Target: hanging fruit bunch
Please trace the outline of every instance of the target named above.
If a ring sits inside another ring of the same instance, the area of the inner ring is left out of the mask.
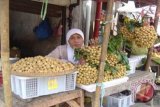
[[[123,35],[123,37],[129,41],[133,41],[135,38],[135,36],[134,32],[129,31],[126,26],[122,26],[120,29],[120,30]]]
[[[155,30],[153,26],[144,26],[143,21],[143,17],[141,22],[140,22],[135,19],[129,19],[127,16],[124,20],[124,26],[121,27],[120,30],[124,38],[129,41],[132,42],[133,42],[133,40],[138,47],[151,48],[149,47],[153,46],[154,43],[157,38],[157,35]]]
[[[157,38],[157,35],[153,26],[142,26],[144,27],[135,28],[135,42],[137,45],[137,46],[141,47],[145,47],[149,48],[149,47],[153,46],[154,43]]]

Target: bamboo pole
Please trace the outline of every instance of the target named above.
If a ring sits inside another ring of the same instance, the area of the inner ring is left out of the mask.
[[[155,29],[157,32],[158,23],[160,15],[160,0],[157,0],[157,4],[156,2],[157,6],[155,15],[154,24]]]
[[[1,43],[1,56],[2,66],[3,82],[4,93],[5,107],[12,107],[12,95],[11,90],[10,75],[10,70],[9,55],[9,0],[0,0],[0,8],[1,6],[0,13],[0,27]]]
[[[104,76],[105,59],[105,57],[107,52],[108,42],[108,41],[110,33],[111,25],[111,23],[109,23],[111,22],[107,23],[105,27],[105,31],[104,33],[102,47],[100,61],[99,70],[98,79],[98,83],[102,83]],[[108,0],[107,2],[106,17],[106,21],[112,21],[110,20],[112,20],[112,16],[113,4],[114,0]],[[100,105],[100,97],[101,89],[101,85],[97,85],[96,87],[95,98],[94,107],[99,107]]]
[[[94,36],[92,37],[97,38],[98,38],[99,34],[98,36],[99,33],[100,21],[102,6],[102,1],[101,0],[97,0],[96,14],[95,23],[94,32]]]
[[[157,2],[156,5],[157,3],[157,7],[154,21],[154,27],[157,32],[158,21],[159,21],[160,7],[160,0],[155,1]],[[148,49],[147,59],[145,65],[145,71],[149,71],[149,67],[151,62],[151,56],[153,49],[153,45],[152,47]]]

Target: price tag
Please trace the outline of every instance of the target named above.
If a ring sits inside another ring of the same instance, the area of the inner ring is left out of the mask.
[[[49,80],[48,83],[48,90],[53,90],[58,88],[58,83],[56,79],[51,79],[53,80]]]

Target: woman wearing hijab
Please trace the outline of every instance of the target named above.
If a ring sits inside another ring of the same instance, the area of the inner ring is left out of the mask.
[[[84,35],[83,33],[80,29],[74,28],[70,30],[69,30],[66,36],[66,43],[68,44],[64,45],[61,45],[56,47],[56,49],[52,51],[52,52],[47,55],[48,57],[52,57],[60,59],[67,60],[73,63],[74,64],[78,63],[77,62],[76,60],[75,62],[74,55],[74,49],[77,48],[81,48],[84,44]]]

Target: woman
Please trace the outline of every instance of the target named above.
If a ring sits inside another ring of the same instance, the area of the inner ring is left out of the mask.
[[[84,35],[83,33],[80,29],[74,28],[70,30],[69,30],[66,36],[66,42],[67,44],[65,45],[61,45],[56,47],[56,49],[52,51],[52,52],[47,55],[48,57],[52,57],[60,59],[67,60],[73,63],[74,64],[78,63],[79,62],[75,61],[74,56],[74,49],[77,48],[81,48],[84,44]]]

